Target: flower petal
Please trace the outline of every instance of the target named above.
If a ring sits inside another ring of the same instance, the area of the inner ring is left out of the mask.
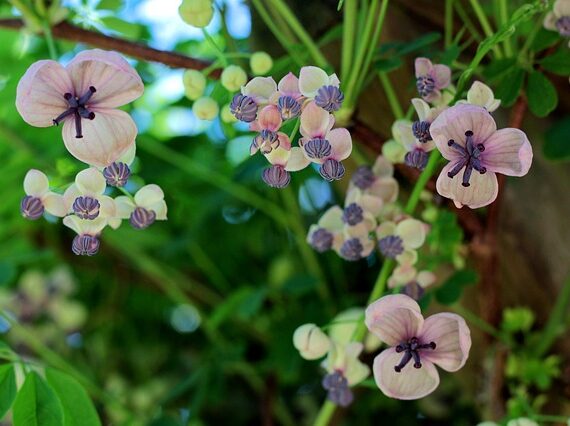
[[[299,75],[299,89],[301,93],[305,96],[309,98],[314,98],[319,88],[328,84],[329,82],[329,77],[325,71],[320,68],[313,66],[306,66],[301,68]]]
[[[94,49],[81,52],[66,66],[75,88],[75,95],[79,97],[88,92],[90,86],[95,87],[96,91],[90,100],[88,106],[96,106],[100,108],[115,108],[131,102],[140,97],[144,90],[143,82],[136,71],[122,56],[115,52]]]
[[[403,368],[401,372],[397,373],[394,368],[400,361],[403,355],[396,352],[394,348],[390,348],[385,350],[374,359],[373,368],[374,377],[377,385],[384,394],[392,398],[404,400],[412,400],[419,399],[433,392],[439,384],[439,375],[434,365],[430,362],[423,362],[421,368],[417,369],[413,367],[411,362]]]
[[[301,115],[300,131],[302,135],[309,139],[314,138],[324,137],[324,136],[330,128],[330,122],[329,113],[325,110],[319,107],[313,102],[309,102],[305,107]]]
[[[52,215],[59,217],[64,217],[69,211],[69,206],[62,195],[53,192],[49,192],[42,197],[42,203],[46,211]]]
[[[376,335],[384,342],[390,346],[395,346],[417,335],[421,329],[424,321],[418,304],[410,297],[403,295],[388,295],[379,299],[368,306],[365,312],[365,323],[369,330]]]
[[[416,78],[427,75],[432,71],[433,67],[432,62],[427,58],[421,57],[419,57],[415,59],[415,74]]]
[[[277,165],[286,166],[290,157],[291,151],[285,147],[281,146],[271,150],[268,154],[264,154],[269,163],[273,165]]]
[[[384,202],[389,203],[394,202],[397,198],[399,190],[399,186],[397,181],[391,177],[384,177],[376,180],[371,187],[367,189],[367,192],[381,198]]]
[[[352,141],[350,133],[347,129],[343,128],[336,128],[327,133],[325,137],[329,142],[332,148],[331,156],[329,157],[339,161],[343,160],[349,157],[352,151]]]
[[[104,167],[117,160],[129,150],[134,143],[137,132],[136,125],[130,116],[124,111],[108,109],[110,110],[95,110],[96,117],[92,120],[82,119],[83,138],[76,138],[75,124],[73,119],[66,119],[63,128],[63,137],[66,148],[76,158],[88,164],[99,167]]]
[[[322,228],[324,228],[330,231],[338,231],[342,230],[344,226],[344,222],[342,221],[343,211],[339,206],[333,206],[326,211],[321,217],[318,222],[318,225]]]
[[[372,168],[373,174],[380,178],[388,177],[392,177],[394,173],[394,167],[387,159],[382,156],[378,156]]]
[[[44,194],[49,190],[49,182],[47,177],[44,173],[40,171],[35,169],[30,169],[27,173],[24,179],[24,190],[26,194],[31,196],[40,197]]]
[[[523,131],[513,128],[506,128],[497,131],[488,139],[484,143],[485,150],[481,154],[481,160],[487,170],[511,176],[523,176],[527,174],[531,166],[533,155],[532,147],[526,135]]]
[[[137,206],[146,208],[150,208],[154,204],[158,203],[164,199],[164,194],[162,190],[158,185],[154,184],[150,184],[144,186],[138,190],[134,197],[134,200]]]
[[[443,168],[437,180],[436,185],[437,192],[443,196],[452,199],[458,207],[465,205],[473,209],[477,208],[490,204],[496,199],[498,192],[498,185],[495,173],[489,171],[485,174],[481,174],[475,171],[472,173],[469,187],[462,186],[462,174],[461,172],[453,178],[449,178],[447,174],[453,167],[453,162],[451,162]]]
[[[435,350],[428,350],[422,351],[422,360],[428,360],[436,364],[445,370],[451,372],[459,370],[465,363],[468,357],[471,344],[471,340],[470,331],[464,319],[458,315],[451,313],[439,313],[426,318],[419,338],[422,343],[434,342],[436,346]]]
[[[416,281],[420,287],[424,288],[428,287],[433,284],[436,280],[436,277],[434,273],[430,271],[420,271],[416,277]]]
[[[494,102],[494,94],[491,88],[483,83],[479,81],[475,81],[470,88],[467,93],[467,102],[470,104],[476,105],[484,107],[489,111],[490,111],[488,107],[490,105]]]
[[[30,125],[40,127],[48,127],[53,125],[53,120],[68,109],[68,104],[64,97],[64,93],[73,93],[73,84],[66,70],[59,63],[49,60],[41,60],[30,66],[24,75],[20,80],[17,87],[16,104],[16,108],[24,120]]]
[[[123,219],[128,219],[136,207],[133,201],[129,197],[125,196],[119,196],[114,199],[116,210],[116,217]]]
[[[290,151],[290,155],[285,168],[286,171],[292,171],[292,172],[301,170],[305,168],[310,164],[310,160],[306,158],[301,147],[292,147]]]
[[[397,224],[396,229],[396,234],[402,238],[405,248],[417,249],[422,246],[425,240],[425,230],[424,225],[421,221],[414,219],[406,219]]]
[[[111,218],[117,216],[116,206],[114,200],[108,196],[103,195],[98,197],[98,201],[100,202],[100,216],[104,218]]]
[[[272,77],[255,77],[246,84],[241,90],[243,95],[250,96],[255,100],[258,105],[266,104],[271,96],[276,92],[277,88],[277,84]]]
[[[544,28],[548,30],[554,31],[558,31],[558,29],[556,25],[556,23],[558,19],[554,12],[553,13],[552,11],[547,13],[544,19],[543,24]]]
[[[160,202],[153,204],[150,208],[150,210],[154,211],[156,215],[156,220],[167,220],[167,206],[165,201],[161,200]]]
[[[393,123],[392,128],[392,134],[395,140],[403,145],[407,150],[411,150],[416,144],[416,139],[413,133],[412,127],[412,123],[408,120],[398,120]]]
[[[283,95],[292,96],[296,98],[300,96],[299,85],[299,79],[292,73],[290,72],[280,80],[278,84],[278,91]]]
[[[496,132],[496,124],[493,118],[485,108],[478,106],[466,104],[458,104],[442,112],[430,126],[430,133],[439,150],[446,159],[451,160],[456,158],[460,155],[456,149],[449,146],[448,141],[453,140],[461,146],[465,146],[466,132],[472,130],[475,144],[484,142],[492,135]]]
[[[106,181],[102,173],[97,169],[91,166],[90,168],[83,170],[76,175],[75,182],[77,187],[82,194],[91,195],[98,195],[103,194],[106,188]]]
[[[555,14],[558,18],[569,16],[570,16],[570,1],[566,0],[558,0],[554,2],[553,10]]]
[[[411,101],[417,114],[420,121],[426,121],[428,117],[430,114],[431,108],[427,102],[420,98],[413,98]]]
[[[74,215],[70,215],[63,218],[63,224],[68,227],[75,231],[78,235],[86,234],[94,236],[98,235],[104,228],[106,226],[107,222],[105,218],[99,217],[93,220],[80,219],[80,218]]]
[[[445,88],[450,85],[451,77],[451,70],[448,66],[441,64],[437,64],[433,66],[432,76],[434,77],[435,83],[437,89],[441,89]]]
[[[276,105],[266,105],[259,113],[257,123],[260,131],[264,129],[276,132],[280,127],[282,123],[281,115]]]

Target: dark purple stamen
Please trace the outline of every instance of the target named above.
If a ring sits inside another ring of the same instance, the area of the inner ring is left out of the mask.
[[[362,258],[363,246],[358,238],[353,238],[345,241],[342,245],[339,251],[341,256],[346,260],[351,261],[356,261]]]
[[[317,252],[322,253],[331,249],[333,244],[334,237],[332,233],[323,228],[320,228],[313,232],[310,238],[310,244]]]
[[[278,99],[277,106],[283,120],[287,120],[299,116],[301,111],[301,105],[296,99],[291,96],[282,96]]]
[[[333,112],[340,109],[344,100],[344,95],[337,86],[328,85],[330,86],[323,86],[319,88],[315,97],[315,101],[316,105],[320,107],[329,112]]]
[[[100,204],[98,200],[92,197],[86,196],[81,196],[76,198],[74,202],[72,207],[75,213],[79,218],[83,219],[92,220],[98,217],[100,209]]]
[[[570,16],[563,16],[558,19],[555,24],[561,36],[570,37]]]
[[[428,153],[421,149],[415,149],[406,153],[404,159],[405,164],[409,166],[423,171],[427,164],[428,160]]]
[[[120,162],[115,162],[104,168],[103,172],[103,176],[104,176],[108,185],[117,187],[121,187],[125,186],[131,173],[130,169],[126,163]]]
[[[424,143],[429,142],[432,138],[430,133],[430,129],[431,123],[426,121],[415,121],[412,125],[412,130],[415,137],[419,142]]]
[[[374,174],[372,170],[369,166],[359,166],[353,174],[351,178],[352,183],[360,189],[365,190],[369,188],[373,185],[376,180],[376,176]]]
[[[27,195],[21,200],[20,210],[23,217],[30,220],[36,220],[40,218],[43,214],[45,209],[40,198],[32,196]]]
[[[284,166],[278,165],[273,165],[263,170],[262,175],[262,180],[269,186],[275,188],[285,188],[290,183],[291,177],[289,172],[285,170]]]
[[[356,203],[352,203],[345,207],[343,213],[342,220],[350,226],[354,226],[362,222],[364,218],[363,217],[364,211],[362,207]]]
[[[340,371],[336,371],[326,375],[322,381],[322,386],[328,391],[327,396],[329,400],[338,405],[345,407],[349,405],[353,400],[353,394],[348,384],[348,381]]]
[[[309,158],[316,159],[321,159],[330,156],[332,151],[332,147],[328,141],[328,140],[320,138],[316,138],[310,140],[302,145]]]
[[[390,235],[379,240],[378,245],[380,251],[384,257],[394,259],[399,255],[404,252],[403,241],[399,236],[394,235]]]
[[[97,237],[90,235],[85,234],[81,235],[76,235],[73,241],[72,246],[72,250],[75,255],[93,256],[97,253],[99,249],[100,243]]]
[[[431,76],[425,75],[426,76],[421,76],[417,78],[416,85],[418,91],[421,97],[425,97],[432,93],[434,91],[435,87],[435,81]]]
[[[276,132],[267,129],[263,129],[260,133],[253,138],[252,144],[250,150],[252,153],[258,149],[263,153],[266,154],[270,153],[272,150],[278,148],[280,144],[278,136]]]
[[[253,98],[240,94],[236,94],[233,98],[230,104],[230,111],[238,120],[249,123],[255,120],[257,115],[257,104]]]
[[[131,213],[129,221],[132,226],[136,229],[144,229],[150,226],[154,222],[156,218],[156,214],[154,211],[146,209],[142,207],[136,207],[134,211]]]
[[[95,113],[89,110],[86,105],[96,91],[95,87],[91,86],[86,90],[88,91],[78,98],[70,93],[65,93],[63,98],[67,101],[69,108],[58,116],[57,118],[53,119],[53,123],[57,125],[69,116],[74,115],[76,134],[76,138],[83,138],[81,119],[93,120],[95,117]]]
[[[324,179],[328,181],[332,181],[341,179],[344,175],[345,169],[342,163],[336,160],[332,159],[327,159],[321,166],[319,171],[321,175]]]
[[[394,367],[394,370],[399,373],[409,362],[412,358],[414,362],[413,366],[418,369],[422,367],[420,355],[420,351],[427,349],[433,350],[437,347],[435,342],[430,342],[426,344],[420,344],[418,337],[413,337],[406,342],[400,344],[395,347],[396,352],[399,353],[405,352],[399,364]]]
[[[480,156],[485,149],[484,144],[479,144],[475,145],[474,140],[474,136],[473,131],[469,130],[465,132],[465,147],[459,144],[452,139],[448,141],[448,146],[459,152],[462,156],[456,162],[453,168],[448,173],[448,177],[452,178],[460,172],[465,166],[462,182],[462,186],[467,187],[471,186],[469,182],[473,169],[482,174],[486,173],[487,169],[482,165]]]

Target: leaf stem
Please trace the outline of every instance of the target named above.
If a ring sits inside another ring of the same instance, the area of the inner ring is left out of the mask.
[[[482,7],[478,0],[470,0],[471,5],[477,17],[485,35],[488,37],[493,37],[494,33]],[[501,59],[503,55],[499,46],[495,44],[492,49],[497,59]]]
[[[448,48],[452,45],[453,27],[453,6],[454,0],[445,0],[445,38],[444,36],[445,43],[445,47]]]
[[[357,10],[357,0],[346,0],[344,6],[342,51],[341,70],[341,76],[343,80],[348,78],[349,72],[350,71],[354,53],[356,20]]]
[[[404,113],[387,73],[385,72],[379,72],[378,76],[383,88],[393,114],[396,120],[403,119],[404,117]]]

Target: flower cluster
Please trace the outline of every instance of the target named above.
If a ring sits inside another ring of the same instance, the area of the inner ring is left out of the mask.
[[[262,178],[270,187],[283,188],[290,183],[290,172],[298,171],[313,163],[319,166],[320,176],[329,181],[337,180],[343,177],[345,170],[342,161],[349,157],[352,150],[352,141],[350,133],[344,128],[334,128],[335,119],[333,113],[339,110],[345,97],[340,89],[340,82],[335,74],[329,75],[322,69],[312,66],[306,66],[301,69],[298,77],[290,72],[277,83],[272,77],[255,77],[241,88],[241,93],[235,95],[230,105],[230,109],[237,119],[250,124],[250,130],[257,132],[250,147],[251,156],[260,151],[272,165],[263,171]],[[290,136],[280,130],[285,123],[296,120],[301,136],[296,147],[292,145],[296,130]]]
[[[554,3],[553,10],[546,14],[544,21],[544,26],[547,30],[556,31],[563,37],[570,37],[570,0],[556,0]]]
[[[156,220],[166,220],[166,206],[162,190],[156,185],[148,185],[140,189],[133,198],[125,188],[131,175],[130,167],[135,157],[137,128],[129,114],[116,108],[133,101],[142,95],[144,88],[142,81],[135,70],[118,53],[95,50],[80,52],[65,68],[55,61],[43,60],[32,65],[19,82],[16,103],[17,109],[26,122],[37,127],[45,127],[62,124],[62,133],[65,146],[72,155],[90,167],[78,173],[74,181],[63,194],[50,190],[48,178],[43,172],[33,169],[28,172],[24,180],[25,195],[21,203],[21,212],[24,217],[31,220],[39,219],[44,213],[63,218],[63,224],[77,232],[72,244],[72,250],[77,255],[94,255],[98,252],[100,232],[108,225],[117,228],[123,219],[129,219],[133,227],[140,229],[146,228]],[[114,199],[107,195],[111,186],[118,188],[127,195]]]

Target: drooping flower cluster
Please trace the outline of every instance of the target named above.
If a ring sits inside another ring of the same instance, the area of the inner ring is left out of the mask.
[[[321,176],[328,181],[338,180],[343,177],[345,170],[342,161],[349,157],[352,150],[352,140],[347,128],[333,128],[335,121],[333,113],[341,108],[344,96],[340,89],[340,82],[335,74],[329,75],[320,68],[308,66],[302,68],[298,78],[290,72],[277,83],[272,77],[256,77],[243,86],[240,93],[235,95],[230,105],[230,109],[237,119],[250,124],[250,129],[257,133],[252,142],[250,152],[252,156],[259,151],[267,158],[271,166],[263,171],[262,178],[269,186],[280,188],[287,186],[290,181],[290,172],[298,171],[313,163],[318,165]],[[297,146],[293,146],[290,136],[281,131],[284,124],[291,120],[298,120],[300,135]]]
[[[143,94],[144,86],[136,71],[126,60],[116,53],[96,49],[79,53],[65,68],[55,61],[43,60],[32,65],[19,82],[17,93],[16,106],[25,121],[33,126],[44,127],[63,124],[62,134],[65,146],[72,155],[91,166],[77,174],[75,180],[63,194],[50,190],[48,178],[43,172],[33,169],[28,172],[24,180],[24,189],[26,194],[21,203],[21,212],[24,217],[31,220],[39,219],[44,213],[63,218],[63,224],[77,232],[72,244],[72,251],[77,255],[95,255],[99,248],[101,231],[108,225],[117,228],[122,219],[129,219],[134,228],[144,229],[156,220],[166,220],[166,206],[162,190],[156,185],[147,185],[139,190],[133,200],[125,188],[131,174],[130,166],[134,159],[137,128],[129,114],[116,108],[131,102]],[[107,195],[111,187],[119,188],[128,195],[114,199]]]

